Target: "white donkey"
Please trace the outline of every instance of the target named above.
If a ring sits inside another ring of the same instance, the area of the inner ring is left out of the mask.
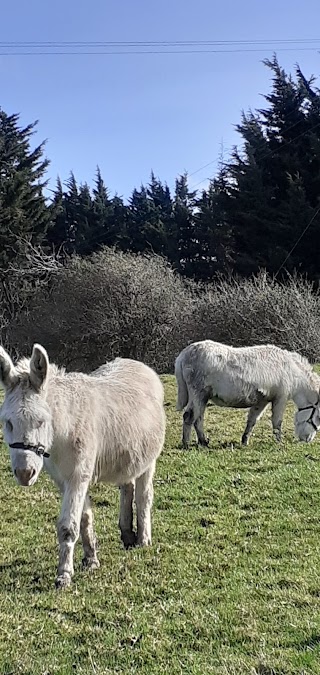
[[[311,442],[320,426],[320,409],[319,405],[320,379],[306,359],[298,354],[270,345],[235,348],[208,340],[191,344],[180,353],[175,362],[175,371],[178,387],[177,411],[186,407],[183,417],[183,446],[188,447],[193,423],[200,445],[208,445],[208,440],[204,434],[203,421],[205,408],[209,399],[219,406],[238,408],[250,408],[246,426],[241,442],[246,446],[254,426],[270,401],[272,406],[272,419],[273,431],[277,440],[281,441],[281,429],[284,412],[288,400],[293,399],[298,409],[295,415],[296,434],[301,441]]]
[[[73,557],[75,544],[81,532],[84,555],[84,565],[92,569],[99,567],[88,488],[91,482],[103,481],[120,486],[120,511],[119,526],[124,547],[136,544],[143,546],[151,544],[151,510],[153,498],[153,478],[156,460],[162,449],[165,433],[165,418],[163,406],[163,386],[155,372],[142,363],[128,359],[117,359],[88,375],[80,373],[66,373],[49,362],[46,350],[41,345],[34,345],[31,360],[23,359],[15,366],[4,349],[0,347],[0,380],[5,390],[5,398],[1,410],[5,441],[9,445],[13,473],[21,486],[32,486],[36,481],[43,464],[63,494],[62,508],[57,527],[60,550],[56,587],[69,586],[73,573]],[[133,504],[134,490],[137,513],[137,537],[133,529]]]

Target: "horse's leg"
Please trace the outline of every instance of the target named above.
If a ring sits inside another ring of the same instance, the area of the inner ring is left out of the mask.
[[[59,557],[58,572],[56,580],[56,588],[62,588],[69,586],[74,572],[73,563],[74,546],[79,536],[81,517],[89,484],[89,480],[82,480],[77,470],[70,480],[65,482],[62,505],[61,511],[57,526],[59,545],[60,546]]]
[[[155,462],[153,462],[151,466],[140,476],[136,480],[135,491],[135,495],[137,515],[137,544],[140,546],[146,546],[151,545],[151,511],[153,499],[153,479],[155,468]]]
[[[272,402],[272,419],[273,433],[277,442],[281,442],[281,430],[283,418],[284,413],[287,401],[287,397],[283,397],[279,398],[275,398]]]
[[[268,400],[263,399],[256,405],[251,407],[248,414],[247,422],[245,430],[242,437],[242,445],[248,445],[248,441],[254,427],[256,423],[261,417],[264,411],[268,404]]]
[[[85,498],[85,501],[81,517],[80,526],[80,534],[81,534],[84,557],[82,562],[84,567],[92,570],[101,567],[97,555],[97,543],[94,528],[93,512],[89,495],[87,494]]]
[[[199,444],[203,446],[208,446],[210,440],[205,436],[204,431],[203,422],[204,424],[204,415],[206,407],[208,400],[208,395],[203,394],[200,400],[199,411],[198,415],[194,421],[194,425],[196,432]]]
[[[121,533],[121,539],[125,548],[129,548],[135,545],[136,541],[136,535],[133,529],[133,508],[134,486],[134,481],[120,486],[120,505],[119,526]]]

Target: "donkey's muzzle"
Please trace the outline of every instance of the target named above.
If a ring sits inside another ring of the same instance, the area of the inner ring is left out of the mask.
[[[17,479],[19,483],[23,486],[28,486],[35,475],[36,473],[36,469],[32,468],[24,469],[20,469],[16,468],[14,472]]]

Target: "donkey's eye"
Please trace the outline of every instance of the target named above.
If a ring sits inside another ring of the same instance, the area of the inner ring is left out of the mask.
[[[44,421],[42,420],[40,421],[38,421],[35,426],[37,429],[43,426],[44,425]]]
[[[9,432],[12,432],[13,430],[13,426],[10,420],[7,420],[6,422],[6,426]]]

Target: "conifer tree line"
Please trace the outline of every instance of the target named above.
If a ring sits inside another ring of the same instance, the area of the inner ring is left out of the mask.
[[[54,251],[67,258],[76,254],[83,257],[96,252],[103,246],[114,246],[123,251],[155,253],[164,257],[184,276],[205,281],[213,279],[217,273],[235,273],[245,278],[264,268],[271,274],[276,273],[285,260],[283,271],[297,271],[316,281],[320,278],[320,197],[320,92],[313,78],[307,79],[297,66],[294,76],[288,75],[274,58],[264,62],[272,74],[272,91],[265,96],[265,106],[257,111],[243,114],[237,127],[242,149],[234,148],[230,157],[221,161],[217,174],[206,189],[197,192],[190,188],[187,175],[178,176],[173,191],[152,172],[148,184],[135,188],[127,202],[119,195],[111,195],[98,168],[92,187],[79,183],[72,172],[65,184],[59,178],[50,201],[46,195],[48,161],[45,157],[44,143],[31,150],[31,138],[37,128],[35,122],[22,129],[18,114],[8,114],[0,108],[0,269],[5,270],[15,261],[22,259],[29,244],[40,246],[47,252]],[[293,252],[287,257],[296,242]]]

